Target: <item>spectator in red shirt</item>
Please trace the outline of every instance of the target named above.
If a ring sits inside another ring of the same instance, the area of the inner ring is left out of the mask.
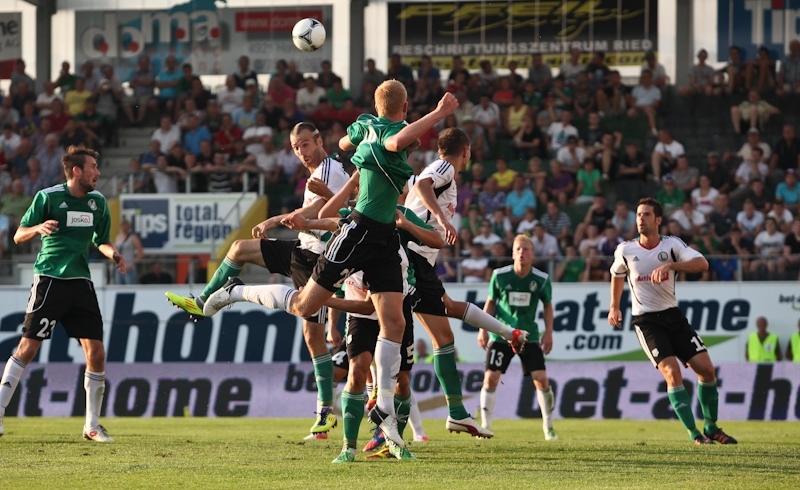
[[[274,76],[270,83],[270,87],[268,93],[272,98],[276,106],[283,106],[284,102],[288,100],[294,101],[295,97],[295,90],[286,84],[283,79]]]
[[[362,113],[363,112],[356,108],[353,98],[345,98],[343,107],[337,112],[337,121],[341,122],[346,128],[355,121]]]
[[[51,120],[51,131],[54,132],[59,133],[63,131],[67,121],[72,117],[64,111],[63,102],[56,98],[52,103],[52,112],[45,118]]]
[[[321,131],[325,131],[331,128],[331,127],[338,117],[338,112],[332,106],[331,102],[326,98],[320,98],[318,106],[311,114],[311,118],[315,121],[317,128]]]
[[[226,113],[222,115],[222,126],[219,131],[215,134],[214,141],[215,150],[227,154],[232,154],[234,151],[234,147],[233,143],[238,139],[241,139],[243,135],[243,131],[233,124],[232,116]]]

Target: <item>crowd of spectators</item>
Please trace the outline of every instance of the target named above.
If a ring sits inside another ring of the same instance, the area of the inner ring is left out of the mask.
[[[473,162],[458,178],[457,246],[442,251],[439,273],[446,282],[460,277],[455,259],[462,259],[460,273],[464,281],[486,281],[491,269],[507,262],[514,234],[528,233],[534,241],[537,264],[561,281],[605,280],[615,244],[636,237],[635,201],[649,194],[665,204],[664,233],[675,234],[707,255],[752,255],[757,258],[712,260],[711,270],[690,280],[733,280],[738,270],[756,279],[797,278],[800,270],[798,209],[800,192],[797,181],[800,147],[793,125],[784,125],[781,138],[771,146],[763,137],[770,121],[782,117],[780,109],[761,98],[767,94],[783,97],[800,94],[800,41],[795,40],[780,66],[762,49],[754,61],[745,62],[738,47],[731,48],[729,63],[717,70],[707,65],[707,52],[701,49],[687,85],[674,91],[682,97],[717,97],[730,99],[731,133],[743,135],[741,147],[707,152],[707,161],[694,161],[660,114],[671,87],[665,70],[653,52],[646,53],[637,85],[627,86],[619,73],[608,66],[603,52],[585,53],[574,49],[556,74],[538,53],[531,56],[527,77],[517,72],[516,60],[501,68],[484,59],[477,70],[467,70],[461,57],[455,56],[446,79],[427,55],[414,70],[394,54],[385,73],[370,59],[351,93],[326,60],[318,73],[300,73],[294,63],[279,62],[263,87],[247,56],[239,57],[238,69],[212,92],[193,71],[193,67],[167,56],[159,73],[144,55],[125,85],[111,67],[84,63],[74,75],[66,62],[55,81],[44,81],[39,92],[19,59],[8,94],[0,100],[0,186],[2,213],[8,224],[0,218],[0,244],[4,225],[11,230],[35,192],[64,179],[59,162],[64,146],[81,143],[99,147],[116,144],[117,126],[154,126],[149,147],[130,160],[129,174],[120,182],[121,192],[232,192],[255,186],[260,175],[266,185],[283,184],[295,190],[282,203],[287,210],[298,205],[309,174],[292,150],[288,135],[294,123],[310,120],[320,128],[328,153],[339,153],[337,142],[360,113],[374,113],[374,88],[385,79],[399,79],[408,89],[410,123],[432,110],[445,90],[454,93],[460,102],[458,110],[423,136],[408,161],[418,172],[436,158],[437,133],[447,127],[460,127],[471,137]],[[619,120],[647,128],[642,138],[620,129]]]

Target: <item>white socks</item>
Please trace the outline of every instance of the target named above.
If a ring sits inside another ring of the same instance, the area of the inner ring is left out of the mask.
[[[421,415],[415,395],[412,390],[410,397],[410,407],[409,420],[408,424],[410,425],[412,430],[415,437],[420,436],[424,436],[425,434],[422,424],[422,420]]]
[[[395,391],[401,362],[401,344],[390,340],[380,336],[377,341],[375,352],[375,358],[377,369],[377,377],[376,382],[378,389],[377,407],[383,412],[392,416],[396,417],[394,402]]]
[[[10,356],[5,367],[0,383],[0,417],[4,416],[6,407],[7,407],[14,393],[27,365],[28,364],[12,356]]]
[[[468,302],[462,319],[467,323],[492,333],[498,334],[507,340],[513,340],[513,329],[502,323],[492,316],[485,312],[477,306]]]
[[[480,394],[481,418],[481,426],[487,429],[491,429],[492,423],[493,412],[496,400],[496,391],[483,388]]]
[[[105,388],[105,372],[97,373],[88,371],[85,371],[84,387],[86,391],[86,429],[96,428],[99,424],[99,420]]]
[[[554,396],[552,391],[552,387],[548,387],[547,391],[537,390],[536,391],[538,403],[542,414],[543,426],[547,428],[552,428],[553,426],[551,417],[554,409]]]
[[[241,301],[247,301],[253,303],[260,304],[269,308],[287,311],[291,303],[291,299],[298,291],[292,287],[276,284],[270,285],[246,286],[236,286],[231,289],[230,294],[232,300],[236,302]]]

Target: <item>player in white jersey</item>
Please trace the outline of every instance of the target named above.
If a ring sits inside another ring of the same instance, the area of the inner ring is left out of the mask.
[[[616,328],[623,328],[623,308],[620,303],[626,277],[631,291],[632,313],[632,324],[643,350],[666,380],[669,399],[677,416],[688,431],[694,444],[737,444],[736,440],[717,427],[718,397],[715,369],[703,341],[689,323],[678,307],[675,291],[677,273],[698,273],[708,269],[708,263],[703,255],[688,246],[679,238],[672,236],[661,237],[658,233],[663,217],[663,209],[660,203],[651,198],[639,200],[636,216],[639,238],[618,244],[611,270],[611,303],[607,321]],[[698,396],[704,419],[704,429],[702,433],[696,427],[691,400],[684,387],[679,360],[698,375]]]
[[[410,243],[408,257],[415,273],[417,289],[420,299],[413,310],[432,339],[434,350],[434,367],[448,403],[449,413],[446,423],[447,430],[468,433],[473,436],[488,438],[494,436],[490,430],[481,426],[471,417],[463,406],[461,384],[456,365],[455,357],[454,336],[447,317],[456,318],[501,336],[517,346],[525,344],[528,332],[512,329],[503,324],[474,304],[454,301],[447,295],[435,271],[435,265],[438,249]],[[470,157],[470,141],[465,132],[456,128],[448,128],[439,135],[438,144],[440,159],[427,166],[417,178],[405,201],[405,205],[426,223],[434,227],[450,245],[455,243],[457,235],[451,222],[455,212],[457,189],[454,179],[455,173],[463,170]]]
[[[299,240],[277,240],[268,238],[267,233],[296,214],[314,219],[326,201],[334,196],[350,178],[343,168],[341,163],[327,155],[323,147],[323,140],[315,126],[306,122],[295,125],[290,134],[291,145],[296,155],[311,173],[304,195],[303,207],[291,213],[269,218],[252,229],[253,239],[235,240],[224,260],[199,298],[178,295],[170,292],[166,293],[168,300],[195,317],[203,317],[203,303],[212,294],[224,286],[229,279],[236,282],[244,264],[255,264],[291,278],[296,288],[307,284],[320,253],[325,250],[326,242],[318,231],[299,233]],[[327,307],[323,308],[303,321],[303,334],[314,365],[318,391],[317,419],[311,430],[312,434],[329,432],[337,423],[333,410],[333,364],[326,344],[325,331]]]

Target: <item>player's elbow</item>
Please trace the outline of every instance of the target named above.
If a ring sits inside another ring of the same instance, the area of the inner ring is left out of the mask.
[[[384,145],[387,151],[394,152],[398,152],[400,148],[399,142],[398,142],[396,138],[390,138],[386,140]]]

